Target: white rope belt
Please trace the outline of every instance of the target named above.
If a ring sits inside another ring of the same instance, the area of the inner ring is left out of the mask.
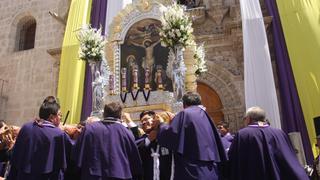
[[[170,180],[173,180],[174,178],[174,171],[175,165],[174,158],[174,154],[172,151],[172,155],[171,168],[171,173]]]
[[[153,157],[153,180],[160,180],[160,171],[159,164],[160,166],[159,156],[160,158],[159,149],[159,145],[157,145],[156,152],[152,147],[151,150],[151,157]]]

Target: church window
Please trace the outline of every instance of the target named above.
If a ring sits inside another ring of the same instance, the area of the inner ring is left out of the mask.
[[[36,20],[33,18],[29,19],[28,17],[28,20],[25,20],[19,23],[17,34],[17,45],[16,49],[19,51],[31,49],[35,48],[34,47],[35,42],[36,26]]]

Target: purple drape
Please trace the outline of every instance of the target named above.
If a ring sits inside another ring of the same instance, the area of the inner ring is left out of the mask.
[[[105,29],[106,14],[107,4],[107,0],[93,0],[92,3],[91,15],[90,19],[90,23],[93,28],[98,28],[102,27],[102,35],[104,35]],[[84,88],[83,101],[82,106],[81,119],[82,121],[86,119],[90,114],[92,110],[92,86],[91,82],[92,80],[90,67],[89,66],[87,62],[86,64],[85,77]]]
[[[276,0],[267,0],[265,1],[269,14],[273,17],[272,24],[273,40],[276,59],[276,64],[279,81],[279,86],[281,103],[282,128],[286,133],[293,132],[300,132],[305,153],[307,162],[310,166],[313,162],[313,156],[310,143],[304,118],[297,90],[287,49],[283,32],[276,2]]]

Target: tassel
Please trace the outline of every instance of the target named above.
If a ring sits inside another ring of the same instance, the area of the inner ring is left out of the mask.
[[[160,156],[159,151],[159,146],[158,144],[155,152],[153,148],[151,148],[151,153],[152,151],[151,155],[153,158],[153,180],[160,180],[160,169],[159,167],[160,163],[159,158]]]
[[[171,168],[171,173],[170,180],[173,180],[174,178],[174,171],[175,167],[174,158],[174,154],[172,151],[172,155]]]

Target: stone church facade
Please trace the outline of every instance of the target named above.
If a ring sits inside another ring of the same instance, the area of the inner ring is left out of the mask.
[[[0,3],[0,40],[1,38],[0,55],[1,59],[0,62],[1,96],[0,103],[1,111],[0,118],[6,120],[10,124],[15,124],[20,125],[38,115],[38,109],[41,102],[47,95],[55,95],[57,92],[57,87],[59,67],[59,58],[54,56],[59,54],[57,48],[61,47],[65,25],[54,18],[48,13],[49,11],[61,14],[65,14],[68,8],[68,0],[2,0]],[[30,20],[36,23],[34,47],[26,50],[19,49],[24,38],[24,31]]]
[[[39,106],[46,95],[57,95],[57,89],[59,68],[60,50],[62,44],[66,18],[69,4],[69,0],[2,0],[0,3],[0,44],[0,92],[0,119],[4,119],[11,124],[20,125],[34,117],[37,116]],[[216,122],[223,120],[229,122],[231,129],[236,130],[242,126],[242,117],[245,111],[244,92],[243,59],[242,37],[240,7],[239,0],[195,0],[196,7],[188,10],[194,20],[194,34],[198,43],[204,42],[205,44],[208,72],[198,77],[198,90],[203,97],[205,106],[207,106],[209,114],[216,118]],[[26,50],[21,49],[21,43],[23,39],[23,26],[31,21],[36,23],[34,47]],[[270,21],[264,7],[264,2],[260,1],[267,25]]]

